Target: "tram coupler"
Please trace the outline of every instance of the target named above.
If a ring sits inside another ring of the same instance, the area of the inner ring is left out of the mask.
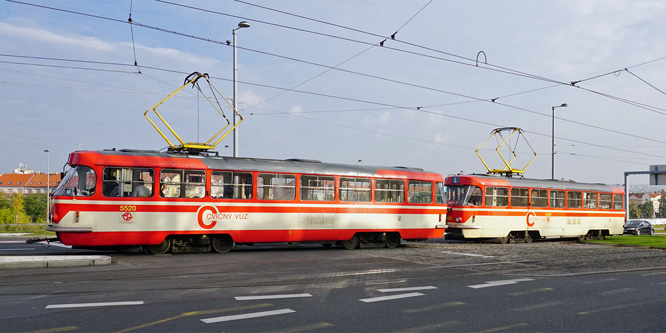
[[[32,244],[41,242],[45,242],[49,243],[53,241],[59,241],[59,238],[46,238],[40,239],[39,237],[35,237],[35,238],[28,239],[26,240],[26,244]]]

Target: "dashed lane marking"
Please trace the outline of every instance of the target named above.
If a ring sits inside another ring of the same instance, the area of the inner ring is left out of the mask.
[[[486,281],[486,283],[485,284],[473,285],[467,286],[470,288],[476,289],[490,287],[501,286],[506,285],[515,284],[519,282],[533,281],[535,279],[525,278],[523,279],[499,280],[497,281]]]
[[[389,296],[376,297],[372,298],[360,299],[358,300],[360,301],[368,303],[383,301],[399,299],[406,298],[421,296],[425,295],[421,293],[408,293],[406,294],[401,294]]]
[[[399,292],[410,291],[425,290],[438,289],[437,287],[433,286],[423,286],[421,287],[412,287],[398,288],[378,289],[379,292]]]
[[[257,304],[249,306],[244,306],[210,310],[196,311],[188,312],[175,316],[151,322],[137,326],[115,332],[116,333],[124,333],[137,330],[156,325],[182,318],[187,317],[205,315],[216,313],[230,312],[237,311],[250,310],[260,308],[274,306],[268,302],[263,304]]]
[[[74,326],[68,326],[66,327],[62,327],[47,329],[34,331],[26,332],[29,333],[49,333],[62,332],[66,332],[73,331],[78,329],[78,327]]]
[[[606,296],[610,296],[625,293],[633,292],[636,290],[633,288],[623,288],[621,289],[611,290],[603,292],[600,293],[600,295]]]
[[[516,328],[529,326],[528,325],[527,323],[520,323],[518,324],[511,325],[500,327],[492,328],[487,330],[481,331],[478,332],[480,333],[489,333],[503,331],[512,330]]]
[[[72,308],[93,307],[97,307],[120,306],[141,305],[145,303],[142,301],[129,301],[125,302],[112,302],[90,303],[66,304],[47,305],[45,309],[64,308]]]
[[[292,294],[272,295],[268,295],[246,296],[238,296],[234,298],[237,300],[256,300],[277,299],[295,298],[312,297],[312,295],[308,293],[303,293],[301,294]]]
[[[452,307],[455,306],[463,305],[466,303],[458,301],[454,301],[456,302],[446,302],[448,303],[437,304],[421,308],[410,309],[406,309],[401,312],[408,313],[415,313],[432,311],[439,310]]]
[[[514,296],[521,296],[538,293],[543,292],[551,291],[555,289],[551,288],[545,287],[546,288],[542,288],[531,290],[524,291],[518,292],[510,293],[507,295]]]
[[[222,322],[237,320],[256,318],[268,316],[280,315],[283,314],[293,313],[296,311],[289,309],[282,309],[278,310],[266,311],[234,315],[225,316],[217,317],[213,318],[201,319],[201,321],[208,324]]]
[[[291,333],[310,332],[315,330],[327,328],[335,326],[333,324],[325,322],[320,322],[322,323],[319,323],[308,325],[288,328],[283,330],[275,331],[272,332],[274,333]]]
[[[491,256],[473,253],[454,252],[452,251],[442,251],[443,254],[447,254],[458,255],[476,257],[487,258],[491,258],[495,256]]]
[[[562,301],[551,301],[553,302],[549,302],[537,304],[519,308],[511,309],[514,311],[530,311],[549,307],[558,306],[559,306],[565,303]]]

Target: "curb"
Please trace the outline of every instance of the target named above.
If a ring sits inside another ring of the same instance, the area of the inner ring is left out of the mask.
[[[63,268],[72,267],[93,266],[106,265],[111,263],[111,257],[107,256],[93,256],[87,255],[85,256],[0,256],[0,269],[20,269],[43,268]]]

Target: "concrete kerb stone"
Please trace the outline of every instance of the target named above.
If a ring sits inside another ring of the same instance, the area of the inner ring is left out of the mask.
[[[89,266],[106,265],[111,263],[111,257],[98,255],[83,255],[79,256],[0,256],[0,269],[18,269],[41,268],[59,268],[74,267]]]

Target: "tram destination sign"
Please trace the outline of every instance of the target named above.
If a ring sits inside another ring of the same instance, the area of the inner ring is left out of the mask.
[[[666,165],[650,165],[650,185],[666,185]]]

